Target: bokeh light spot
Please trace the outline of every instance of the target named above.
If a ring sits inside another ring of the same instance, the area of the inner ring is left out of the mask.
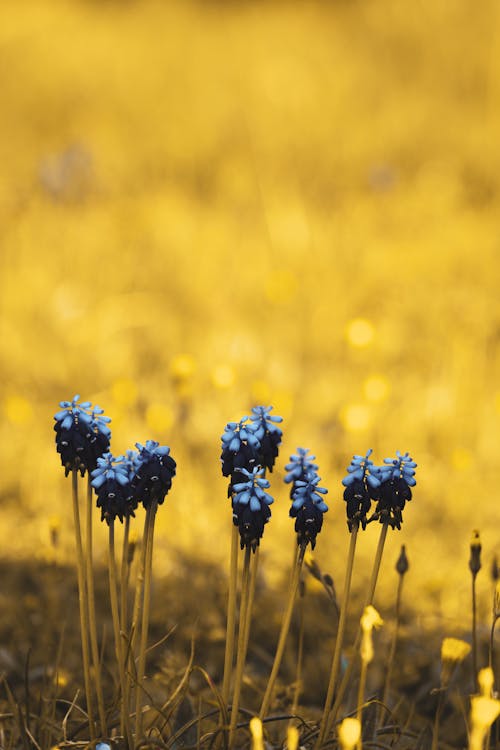
[[[136,403],[138,394],[137,384],[129,378],[120,378],[113,383],[111,388],[112,396],[116,404],[120,406],[130,406]]]
[[[374,374],[365,379],[363,386],[364,394],[367,400],[374,403],[380,403],[387,399],[390,393],[391,387],[387,378],[382,375]]]
[[[222,389],[230,388],[235,383],[235,375],[234,368],[228,364],[220,364],[213,368],[211,375],[211,380],[215,387]]]
[[[359,403],[346,404],[341,410],[340,415],[341,423],[346,431],[351,432],[361,432],[365,431],[369,428],[371,421],[371,415],[370,410],[366,405]]]
[[[346,337],[349,344],[356,348],[363,348],[371,344],[374,338],[375,332],[374,326],[369,320],[362,318],[356,318],[349,322],[346,328]]]
[[[32,406],[28,400],[21,396],[15,395],[7,396],[4,402],[4,410],[7,420],[13,424],[22,425],[28,424],[32,420],[33,414]]]
[[[189,378],[194,374],[196,367],[195,359],[191,355],[179,353],[173,357],[170,363],[170,373],[173,378],[179,380],[185,380]]]
[[[146,423],[150,429],[157,433],[161,433],[169,430],[174,425],[175,417],[173,410],[168,405],[160,403],[153,403],[146,409]]]

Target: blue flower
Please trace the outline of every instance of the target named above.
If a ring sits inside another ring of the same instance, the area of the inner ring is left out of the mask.
[[[265,490],[269,488],[270,484],[264,476],[264,469],[260,467],[255,467],[251,470],[240,469],[236,470],[247,480],[233,483],[233,497],[232,501],[233,515],[233,522],[239,528],[241,549],[250,546],[254,552],[259,544],[266,524],[271,516],[270,506],[273,502],[273,498]]]
[[[109,452],[97,459],[97,467],[92,473],[92,479],[91,483],[97,494],[97,507],[101,508],[101,520],[106,520],[109,526],[117,516],[121,522],[125,516],[133,516],[137,503],[133,498],[132,480],[135,474],[138,456],[135,451],[128,451],[126,455],[115,457]]]
[[[103,410],[97,406],[91,411],[91,402],[79,402],[80,396],[76,394],[72,401],[60,401],[61,410],[54,415],[55,422],[54,429],[56,433],[56,445],[66,476],[75,468],[84,476],[86,470],[91,471],[96,468],[98,458],[109,450],[111,431],[107,425],[110,421],[110,418],[103,416]]]
[[[139,452],[136,470],[131,482],[136,503],[141,502],[146,509],[154,502],[162,504],[172,484],[172,480],[176,473],[176,463],[170,455],[170,448],[166,446],[160,446],[158,442],[153,440],[148,440],[145,445],[135,443]]]
[[[278,453],[282,438],[282,430],[276,425],[283,421],[282,417],[270,414],[273,407],[256,406],[252,408],[252,414],[249,418],[256,427],[255,434],[260,443],[258,464],[272,471]]]
[[[395,458],[384,458],[384,465],[378,468],[378,475],[381,482],[378,492],[378,500],[375,512],[372,520],[378,520],[382,523],[386,523],[393,528],[401,528],[403,510],[407,501],[412,500],[412,493],[410,488],[416,485],[415,472],[417,465],[408,453],[403,454],[397,450]]]
[[[290,492],[290,496],[292,499],[295,488],[295,482],[298,480],[303,480],[308,472],[317,472],[318,466],[312,462],[316,459],[314,455],[308,455],[309,449],[299,447],[297,449],[297,453],[290,456],[290,462],[285,466],[285,470],[288,472],[284,479],[285,483],[292,483],[292,487]]]
[[[319,486],[320,478],[316,473],[315,465],[311,463],[309,468],[304,471],[301,478],[294,481],[292,496],[293,501],[290,511],[290,516],[296,518],[295,529],[297,536],[297,541],[300,546],[305,546],[309,541],[313,550],[315,546],[317,534],[321,531],[324,513],[328,511],[328,507],[321,496],[329,492],[326,488]]]
[[[221,437],[222,445],[221,459],[223,476],[230,476],[230,480],[228,490],[228,497],[232,497],[233,491],[232,486],[237,479],[236,472],[242,469],[249,469],[259,463],[259,458],[260,442],[256,434],[257,427],[252,421],[248,422],[248,416],[244,416],[239,422],[231,422],[226,425],[224,433]]]
[[[365,530],[367,522],[367,515],[371,506],[371,501],[379,498],[378,489],[381,484],[380,471],[369,458],[372,452],[370,448],[365,456],[355,455],[347,469],[348,474],[341,482],[345,486],[344,497],[346,505],[347,520],[349,531],[360,523]]]

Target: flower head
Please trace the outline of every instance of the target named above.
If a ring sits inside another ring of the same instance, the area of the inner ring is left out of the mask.
[[[266,524],[271,516],[270,506],[273,502],[272,496],[264,491],[270,487],[269,481],[264,477],[264,469],[255,466],[252,470],[241,469],[237,470],[247,481],[233,483],[233,490],[234,494],[232,499],[233,521],[240,531],[240,544],[242,549],[249,545],[254,552],[259,544]]]
[[[290,462],[286,467],[288,473],[285,477],[285,482],[292,483],[291,493],[292,503],[290,510],[290,516],[296,519],[294,528],[297,534],[297,541],[300,546],[305,546],[309,541],[313,550],[315,546],[317,534],[321,531],[324,513],[328,511],[328,507],[321,496],[329,492],[326,488],[319,486],[321,479],[316,473],[317,465],[313,463],[314,456],[308,456],[308,449],[297,448],[297,453],[290,456]]]
[[[73,470],[78,470],[84,477],[85,471],[93,471],[97,465],[97,459],[109,450],[111,432],[108,426],[111,418],[103,416],[103,410],[96,405],[91,411],[91,401],[79,402],[80,396],[76,394],[72,401],[60,401],[61,410],[54,415],[55,422],[54,429],[56,433],[56,445],[66,476]]]
[[[412,499],[411,487],[415,486],[416,482],[414,477],[417,464],[413,461],[408,452],[404,454],[397,451],[396,458],[384,458],[384,466],[376,467],[380,484],[378,490],[377,504],[373,520],[377,519],[382,523],[387,523],[393,528],[401,529],[402,513],[406,502]]]
[[[236,481],[235,472],[242,468],[249,469],[258,463],[258,451],[260,447],[260,442],[256,434],[257,426],[252,422],[248,422],[248,416],[244,416],[239,422],[231,422],[226,425],[223,435],[221,436],[222,446],[221,460],[223,476],[231,476],[228,492],[228,497],[232,496],[232,484]]]
[[[272,471],[276,457],[277,457],[282,437],[282,430],[276,425],[283,421],[282,417],[270,414],[273,407],[256,406],[252,408],[252,414],[249,418],[256,428],[254,434],[259,441],[259,461],[260,465]]]
[[[134,511],[137,506],[131,483],[134,476],[138,460],[138,453],[129,450],[125,456],[114,457],[109,451],[97,460],[97,467],[92,473],[92,479],[91,483],[97,494],[97,507],[101,508],[101,520],[106,520],[109,526],[117,516],[121,522],[125,516],[134,516]]]
[[[360,523],[365,530],[367,522],[367,515],[370,509],[372,499],[378,499],[378,489],[381,483],[378,473],[378,469],[369,458],[373,449],[369,449],[365,456],[355,455],[347,469],[348,474],[341,482],[345,486],[344,497],[346,504],[347,521],[349,532]]]
[[[153,440],[147,440],[145,446],[137,442],[138,455],[136,471],[131,481],[135,502],[141,502],[146,509],[154,503],[162,504],[172,484],[172,480],[176,472],[176,463],[170,455],[170,448],[166,446],[160,446],[158,442]]]

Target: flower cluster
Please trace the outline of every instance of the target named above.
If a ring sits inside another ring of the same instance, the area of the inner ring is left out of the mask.
[[[98,406],[93,407],[89,401],[79,402],[80,396],[76,394],[72,401],[60,401],[61,410],[54,415],[55,422],[54,429],[56,433],[56,445],[66,476],[73,470],[78,470],[83,477],[86,471],[92,472],[96,467],[98,458],[109,450],[111,432],[108,426],[110,418],[103,415],[103,410]]]
[[[381,483],[378,473],[378,469],[369,458],[373,449],[369,449],[365,456],[355,455],[347,469],[348,473],[341,483],[345,486],[344,498],[346,502],[347,524],[350,531],[361,523],[364,530],[368,521],[367,516],[371,506],[371,500],[379,499],[377,492]]]
[[[133,516],[137,505],[132,486],[132,480],[139,465],[139,457],[137,451],[127,451],[127,455],[115,457],[109,452],[97,459],[97,467],[92,473],[92,485],[97,495],[97,505],[101,510],[101,520],[106,520],[109,526],[117,516],[122,523],[124,517]]]
[[[234,525],[238,526],[242,548],[249,545],[255,552],[263,533],[264,527],[272,514],[269,507],[273,498],[263,491],[270,486],[265,476],[266,469],[272,472],[282,437],[282,430],[276,425],[282,421],[281,417],[270,414],[272,407],[257,406],[253,408],[251,416],[245,416],[238,422],[228,422],[221,438],[222,444],[221,462],[223,476],[230,477],[228,495],[232,500]],[[242,474],[248,481],[241,481]]]
[[[285,477],[285,483],[292,483],[291,493],[292,505],[290,511],[290,516],[296,519],[294,528],[297,533],[297,541],[300,546],[306,546],[309,541],[313,550],[315,546],[317,534],[321,531],[323,520],[323,514],[328,511],[328,507],[321,496],[327,493],[327,489],[319,486],[320,478],[317,473],[318,466],[313,463],[315,456],[308,456],[308,449],[298,448],[297,453],[290,456],[290,462],[285,467],[288,473]]]
[[[374,520],[378,519],[382,523],[387,523],[393,528],[401,529],[402,513],[406,502],[412,499],[411,487],[416,485],[415,470],[417,466],[408,453],[402,454],[397,450],[395,458],[384,458],[384,465],[378,468],[380,483]]]
[[[402,514],[406,501],[412,498],[411,487],[416,484],[415,476],[415,469],[417,465],[407,453],[403,454],[397,451],[396,458],[385,458],[383,466],[375,466],[370,459],[371,449],[363,456],[355,455],[348,469],[348,475],[341,481],[345,487],[344,496],[346,503],[347,521],[350,532],[355,525],[361,523],[364,530],[367,523],[376,520],[389,525],[393,528],[401,528]],[[375,511],[370,519],[367,518],[371,505],[372,500],[377,502]]]
[[[108,426],[110,418],[103,415],[103,411],[99,406],[92,407],[90,401],[80,402],[77,394],[71,402],[66,401],[60,402],[61,410],[55,416],[56,445],[67,476],[71,470],[78,470],[83,477],[87,470],[92,477],[91,483],[97,494],[97,505],[101,510],[101,518],[109,524],[117,517],[122,521],[124,517],[132,515],[140,502],[146,509],[154,503],[161,504],[171,487],[176,471],[176,463],[170,455],[170,448],[150,439],[144,445],[136,444],[138,451],[128,451],[125,456],[114,457],[110,451],[111,432]]]
[[[234,496],[232,502],[234,524],[239,528],[241,549],[249,545],[255,551],[263,534],[264,526],[268,521],[271,515],[270,506],[273,502],[273,498],[265,490],[270,487],[270,483],[264,476],[264,468],[256,467],[250,470],[238,469],[239,473],[246,477],[246,481],[233,483]]]
[[[135,499],[147,509],[152,503],[162,504],[172,484],[172,480],[176,473],[176,463],[170,455],[170,448],[166,446],[160,446],[158,442],[153,440],[148,440],[145,445],[135,443],[138,450],[138,466],[131,482]]]

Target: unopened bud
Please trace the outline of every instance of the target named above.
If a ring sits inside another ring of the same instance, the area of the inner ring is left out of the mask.
[[[481,568],[481,544],[480,540],[479,531],[474,530],[472,535],[472,539],[470,545],[470,552],[469,567],[471,572],[473,576],[477,575],[477,574]]]
[[[409,563],[408,558],[406,552],[405,545],[402,545],[400,554],[396,564],[396,570],[398,574],[402,576],[407,572],[409,567]]]

